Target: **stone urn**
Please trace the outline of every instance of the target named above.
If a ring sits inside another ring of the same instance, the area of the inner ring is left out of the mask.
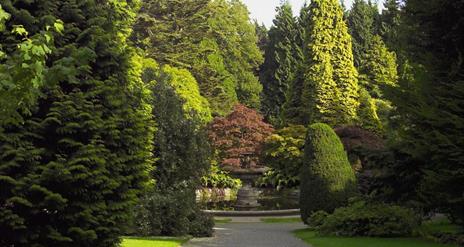
[[[237,200],[234,208],[239,211],[247,211],[255,209],[260,206],[258,200],[260,193],[258,188],[254,187],[255,181],[265,173],[269,168],[257,165],[251,160],[252,154],[242,154],[240,161],[240,167],[224,167],[224,171],[225,170],[229,171],[231,176],[238,179],[242,180],[242,187],[238,190],[237,195]]]

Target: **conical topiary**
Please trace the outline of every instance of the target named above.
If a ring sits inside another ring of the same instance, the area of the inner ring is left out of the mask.
[[[331,127],[325,124],[317,123],[309,126],[307,138],[306,139],[303,163],[300,174],[301,186],[300,198],[301,216],[305,223],[312,212],[322,210],[330,212],[346,203],[348,198],[356,194],[356,180],[354,172],[351,167],[346,153],[340,140]]]

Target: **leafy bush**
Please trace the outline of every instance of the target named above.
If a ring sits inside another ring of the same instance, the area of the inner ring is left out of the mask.
[[[293,125],[277,131],[266,139],[264,144],[262,158],[263,164],[274,169],[266,173],[263,179],[261,179],[262,183],[268,182],[270,184],[279,188],[284,187],[294,187],[299,185],[299,174],[303,159],[303,151],[307,129],[305,127],[300,125]]]
[[[146,194],[141,203],[136,209],[135,216],[134,229],[132,233],[143,236],[181,236],[189,234],[198,237],[211,236],[214,223],[212,217],[204,214],[195,203],[195,193],[189,189],[173,189],[166,191],[156,191]]]
[[[308,220],[315,229],[322,235],[353,236],[388,237],[409,236],[419,223],[419,219],[413,210],[393,205],[376,202],[357,201],[348,206],[336,209],[332,214],[327,215],[323,212],[314,213]]]
[[[241,185],[241,180],[239,179],[235,179],[230,176],[228,172],[222,170],[215,164],[214,163],[211,167],[211,171],[206,175],[201,178],[201,186],[207,188],[225,188],[236,189],[240,187]]]
[[[314,212],[321,210],[331,212],[336,208],[345,205],[348,199],[356,194],[356,179],[340,140],[330,126],[321,123],[317,123],[309,126],[305,147],[303,165],[301,171],[300,202],[302,220],[306,223],[309,216]]]
[[[286,188],[291,188],[299,186],[300,182],[299,175],[294,176],[290,176],[285,174],[280,171],[273,169],[272,169],[268,171],[256,181],[256,186],[261,187],[266,187],[270,186],[274,187],[278,190],[280,190]]]

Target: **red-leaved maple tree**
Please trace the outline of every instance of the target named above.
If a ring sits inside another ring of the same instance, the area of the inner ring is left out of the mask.
[[[219,157],[223,166],[235,167],[237,168],[241,167],[241,160],[245,155],[249,159],[251,168],[260,166],[259,158],[264,141],[275,129],[270,124],[263,122],[263,116],[256,111],[241,104],[236,104],[232,113],[225,117],[221,117],[215,118],[209,126],[208,133],[212,144],[219,153]]]

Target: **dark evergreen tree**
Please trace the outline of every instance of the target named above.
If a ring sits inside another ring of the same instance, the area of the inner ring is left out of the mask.
[[[15,25],[22,25],[32,36],[61,19],[64,25],[62,35],[55,35],[55,46],[46,62],[50,68],[42,94],[34,106],[29,108],[29,114],[22,114],[23,123],[1,125],[0,130],[0,246],[117,246],[125,223],[129,220],[130,212],[141,189],[147,180],[151,157],[153,126],[149,113],[151,109],[146,100],[146,91],[140,79],[141,67],[133,50],[127,43],[137,1],[7,1],[1,1],[5,11],[11,14],[11,19],[5,23],[8,31]],[[0,40],[7,57],[11,55],[11,48],[22,42],[22,37],[13,34],[1,33]]]
[[[296,39],[295,41],[297,45],[295,54],[296,58],[296,74],[294,79],[289,86],[289,89],[287,93],[286,101],[283,107],[281,117],[285,124],[300,124],[304,122],[303,119],[304,118],[301,109],[302,105],[302,95],[304,76],[305,66],[305,53],[304,55],[305,49],[304,49],[306,38],[306,32],[311,24],[310,17],[310,7],[306,2],[300,11],[300,15],[297,19],[297,28]]]
[[[384,9],[380,17],[380,25],[379,32],[386,44],[389,49],[398,53],[399,49],[398,45],[400,40],[399,39],[399,33],[401,21],[401,17],[400,2],[399,0],[386,0],[384,4]]]
[[[353,53],[355,66],[359,69],[362,65],[365,58],[373,37],[375,34],[375,15],[378,14],[377,6],[373,5],[369,2],[369,3],[364,0],[355,0],[349,13],[348,18],[348,24],[350,33],[352,37],[353,49]]]
[[[402,148],[415,159],[421,161],[422,165],[423,176],[419,190],[427,207],[431,207],[450,214],[462,225],[464,221],[464,154],[464,97],[464,66],[462,62],[462,54],[464,54],[464,5],[462,1],[443,1],[435,0],[429,1],[407,0],[402,18],[404,22],[403,28],[407,30],[407,54],[409,61],[404,67],[410,69],[402,73],[400,84],[393,101],[401,120]]]
[[[274,25],[269,29],[269,43],[266,49],[261,80],[263,84],[263,95],[262,110],[267,120],[278,125],[282,123],[281,116],[282,107],[286,101],[290,85],[295,80],[298,63],[298,56],[297,27],[295,18],[294,18],[291,6],[288,2],[284,2],[280,7],[277,7],[277,15],[274,21]]]

